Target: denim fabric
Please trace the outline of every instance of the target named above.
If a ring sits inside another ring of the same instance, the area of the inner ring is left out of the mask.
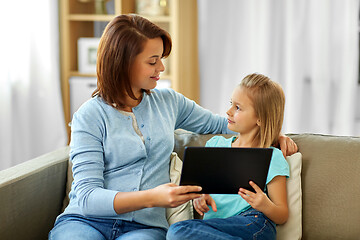
[[[176,223],[170,226],[167,234],[166,239],[171,240],[199,240],[197,239],[216,240],[251,239],[276,240],[276,225],[262,213],[252,208],[238,215],[227,218],[216,218],[205,220],[201,220],[197,219],[184,221]]]
[[[64,215],[57,220],[54,227],[49,234],[49,240],[90,240],[137,240],[141,239],[146,240],[165,240],[166,236],[166,230],[162,228],[151,227],[137,223],[121,220],[93,218],[85,217],[78,215]]]

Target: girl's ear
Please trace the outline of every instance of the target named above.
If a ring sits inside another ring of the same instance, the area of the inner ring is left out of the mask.
[[[261,126],[261,122],[259,118],[256,123],[257,123],[258,126]]]

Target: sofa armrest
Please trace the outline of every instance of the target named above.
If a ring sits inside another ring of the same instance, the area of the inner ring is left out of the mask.
[[[60,213],[65,193],[68,160],[69,158],[69,147],[65,147],[41,156],[0,172],[0,239],[47,239],[48,233],[53,226],[55,219]]]

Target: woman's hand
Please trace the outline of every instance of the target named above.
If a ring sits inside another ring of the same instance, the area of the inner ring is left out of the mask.
[[[285,156],[289,156],[297,152],[298,150],[298,148],[295,142],[290,138],[284,135],[280,135],[278,139],[280,147],[281,150],[285,158],[287,157]]]
[[[114,211],[118,214],[134,211],[145,208],[158,207],[162,207],[167,208],[172,207],[176,207],[193,199],[201,197],[201,194],[195,192],[201,191],[201,187],[197,186],[179,186],[175,184],[171,183],[167,183],[152,189],[142,191],[128,192],[119,192],[115,195],[114,204]]]
[[[271,204],[271,201],[267,196],[254,182],[250,181],[249,184],[253,187],[256,192],[255,193],[251,191],[241,188],[239,190],[238,194],[255,209],[262,212]]]
[[[194,199],[193,204],[196,211],[202,216],[211,209],[207,206],[210,205],[215,213],[217,210],[216,204],[212,197],[208,194],[202,194],[202,195],[200,198]]]
[[[195,199],[201,197],[201,194],[197,193],[195,193],[201,191],[201,187],[197,186],[179,186],[175,184],[171,183],[167,183],[150,190],[152,193],[153,202],[151,207],[166,207],[164,208],[172,207],[176,207],[189,201],[190,200]]]

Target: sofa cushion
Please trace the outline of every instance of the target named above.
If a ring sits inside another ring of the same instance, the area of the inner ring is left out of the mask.
[[[67,172],[67,176],[66,187],[65,196],[63,200],[63,203],[61,212],[63,212],[68,205],[69,203],[69,193],[70,193],[73,180],[72,167],[72,163],[69,158],[68,163]]]
[[[177,222],[186,220],[191,219],[193,219],[193,208],[192,203],[193,202],[189,201],[188,202],[177,207],[173,208],[167,208],[166,210],[166,214],[167,220],[169,224],[170,225]],[[178,156],[176,152],[171,153],[170,162],[170,179],[171,183],[174,183],[178,185],[180,184],[180,179],[182,168],[182,161]]]
[[[313,240],[322,239],[359,239],[360,233],[359,223],[360,219],[360,138],[356,137],[334,136],[311,134],[288,134],[298,146],[303,158],[302,165],[303,213],[303,239]]]
[[[290,177],[288,178],[286,183],[287,187],[287,197],[289,212],[289,217],[286,223],[282,225],[277,225],[277,240],[286,240],[290,239],[297,240],[301,239],[302,235],[302,199],[301,178],[302,156],[300,152],[298,152],[286,158],[286,159],[290,167]]]

